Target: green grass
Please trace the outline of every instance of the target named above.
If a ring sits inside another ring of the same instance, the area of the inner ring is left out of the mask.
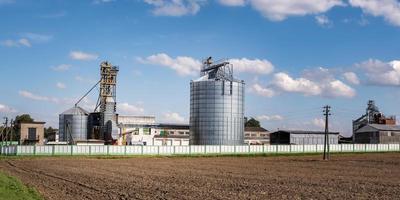
[[[22,184],[22,182],[15,178],[7,175],[1,172],[0,173],[0,200],[39,200],[43,199],[39,194],[34,188],[28,187]]]

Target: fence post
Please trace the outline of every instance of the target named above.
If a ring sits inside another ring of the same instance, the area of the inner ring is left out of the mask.
[[[276,153],[277,155],[278,153],[278,145],[275,145]]]
[[[127,153],[127,147],[128,146],[124,145],[124,154],[126,157]]]
[[[107,157],[109,154],[109,145],[107,145]]]
[[[355,152],[355,144],[353,142],[353,152]]]
[[[55,154],[55,145],[53,145],[52,148],[52,156],[56,155]]]
[[[316,153],[318,153],[318,144],[315,145],[316,149]],[[317,140],[317,142],[318,142],[318,141]]]
[[[160,153],[160,146],[156,146],[158,147],[157,150],[157,154],[159,157]]]
[[[36,145],[34,145],[33,155],[36,155]]]
[[[390,151],[390,144],[386,145],[388,146],[387,151]]]
[[[265,153],[265,144],[263,144],[262,148],[263,146],[263,151],[262,151],[264,155]]]
[[[375,144],[376,146],[376,152],[380,151],[379,150],[379,144]]]
[[[173,155],[177,154],[176,153],[176,149],[174,148],[177,146],[173,146]]]
[[[219,145],[219,154],[222,154],[222,145]],[[399,144],[400,146],[400,143]]]
[[[343,144],[340,144],[340,152],[343,152]]]
[[[364,144],[364,149],[366,153],[367,151],[367,144]]]
[[[141,155],[144,155],[144,146],[142,144],[141,149]]]
[[[250,144],[249,142],[248,149],[248,154],[251,154],[251,151]]]
[[[191,155],[191,145],[187,146],[189,147],[189,155]]]
[[[236,145],[234,145],[234,154],[236,154]]]
[[[292,145],[290,143],[289,147],[289,151],[291,154],[292,150]]]
[[[70,145],[71,155],[72,157],[73,153],[73,145]]]

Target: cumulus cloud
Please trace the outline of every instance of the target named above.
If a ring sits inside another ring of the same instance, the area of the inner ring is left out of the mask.
[[[269,97],[271,97],[275,96],[275,92],[272,88],[264,87],[259,84],[256,83],[251,86],[250,91],[260,96]]]
[[[302,16],[310,14],[319,14],[324,13],[336,6],[341,6],[346,5],[340,0],[295,0],[297,1],[289,0],[249,0],[249,2],[253,8],[261,13],[265,17],[273,21],[281,21],[291,16]]]
[[[126,103],[119,103],[117,107],[118,111],[118,113],[128,115],[134,115],[143,114],[144,110],[145,109],[138,105],[134,105],[124,102]]]
[[[247,0],[218,0],[219,3],[226,6],[245,6],[247,2],[245,1]]]
[[[308,96],[336,97],[352,98],[356,95],[356,91],[352,88],[341,81],[335,78],[329,70],[324,68],[318,68],[311,70],[304,70],[303,75],[298,78],[292,78],[289,74],[281,72],[274,74],[272,79],[268,87],[263,87],[258,84],[254,84],[251,89],[251,91],[261,96],[271,97],[277,94],[286,92],[291,93],[299,93]]]
[[[3,104],[0,104],[0,113],[14,113],[18,111],[16,110],[15,109]]]
[[[60,72],[69,70],[71,66],[72,65],[65,64],[61,64],[56,66],[51,67],[52,70]]]
[[[57,88],[61,89],[65,89],[66,87],[66,85],[64,83],[58,82],[57,81],[56,86]]]
[[[161,66],[170,68],[176,71],[179,75],[183,76],[190,75],[194,75],[198,74],[201,66],[201,62],[193,58],[184,56],[179,56],[175,58],[173,58],[168,55],[164,53],[160,53],[158,54],[152,55],[145,58],[138,58],[138,61],[146,64],[159,65]]]
[[[400,26],[400,2],[396,0],[349,0],[349,4],[354,7],[358,7],[361,8],[364,13],[377,17],[382,17],[388,22],[396,26]]]
[[[85,61],[89,61],[98,59],[98,55],[96,54],[83,52],[81,51],[71,51],[69,55],[71,59],[76,60]]]
[[[364,73],[366,77],[369,84],[375,85],[398,86],[400,85],[400,60],[396,60],[389,62],[385,62],[375,59],[369,59],[369,60],[356,64],[357,67],[361,69]]]
[[[274,71],[274,66],[270,61],[266,60],[261,60],[257,59],[251,60],[246,58],[242,58],[240,59],[230,59],[229,61],[234,67],[234,71],[239,72],[247,72],[259,74],[269,74]]]
[[[170,112],[168,113],[164,113],[163,118],[165,119],[163,120],[167,122],[178,123],[184,123],[185,121],[184,117],[180,116],[178,113],[174,112]]]
[[[343,76],[346,81],[350,83],[355,85],[359,85],[360,83],[360,81],[357,75],[358,74],[356,74],[353,72],[346,72],[342,74],[344,75]]]
[[[333,23],[332,22],[326,15],[319,15],[315,16],[315,21],[316,19],[317,24],[323,27],[331,27]]]
[[[29,40],[25,38],[20,38],[22,39],[14,40],[10,40],[12,39],[5,40],[0,42],[1,45],[7,47],[30,47],[32,46],[30,41]]]
[[[184,56],[180,56],[173,58],[168,55],[164,53],[160,53],[158,54],[152,55],[145,58],[138,58],[137,60],[142,63],[146,64],[157,65],[167,67],[176,71],[179,75],[184,76],[190,75],[195,76],[193,75],[198,75],[202,64],[200,60],[190,57]],[[270,74],[274,69],[273,64],[267,60],[240,58],[242,59],[234,59],[236,58],[227,60],[233,65],[235,72],[244,72],[262,74]]]
[[[196,0],[144,0],[144,2],[148,4],[153,6],[153,8],[152,13],[157,16],[173,16],[178,17],[176,16],[192,15],[196,14],[200,9],[200,2],[202,1]]]
[[[263,121],[279,121],[285,119],[280,115],[262,115],[255,118],[258,120]]]

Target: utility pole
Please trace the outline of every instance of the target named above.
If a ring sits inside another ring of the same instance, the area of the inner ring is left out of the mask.
[[[330,158],[329,138],[329,116],[331,115],[330,111],[331,107],[328,105],[327,105],[323,107],[324,109],[325,123],[325,131],[324,148],[324,152],[323,159],[325,160],[329,160]]]
[[[5,124],[5,130],[3,131],[2,138],[2,145],[4,145],[4,140],[6,136],[7,138],[8,124],[8,117],[4,117],[5,121],[4,126]]]

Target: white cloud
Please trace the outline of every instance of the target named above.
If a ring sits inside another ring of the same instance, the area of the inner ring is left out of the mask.
[[[312,125],[314,125],[316,127],[321,128],[325,128],[325,121],[323,119],[319,118],[316,118],[312,120]]]
[[[257,59],[251,60],[246,58],[243,58],[239,59],[230,59],[229,61],[234,67],[234,71],[239,72],[247,72],[261,74],[269,74],[274,70],[274,66],[273,65],[270,61],[266,60],[261,60]]]
[[[145,109],[140,106],[136,105],[132,105],[128,103],[120,103],[117,105],[118,113],[128,115],[134,115],[143,114],[144,110]]]
[[[11,47],[22,47],[20,46],[30,47],[32,46],[29,40],[25,38],[20,38],[22,39],[14,40],[10,40],[10,39],[2,41],[0,43],[2,46]]]
[[[245,6],[247,2],[245,1],[247,0],[218,0],[219,3],[226,6]]]
[[[87,53],[80,51],[71,51],[70,54],[70,58],[74,60],[89,61],[98,59],[98,55],[97,54]]]
[[[258,120],[263,121],[280,121],[284,119],[285,118],[279,115],[262,115],[255,118]]]
[[[66,64],[62,64],[60,65],[51,67],[52,70],[60,72],[69,70],[71,66],[71,65]]]
[[[28,91],[22,90],[23,91],[19,91],[19,95],[25,98],[38,101],[44,101],[56,103],[58,103],[61,101],[58,98],[52,97],[43,96],[35,94],[32,93]]]
[[[0,113],[14,113],[18,111],[16,110],[15,109],[3,104],[0,104]]]
[[[157,16],[173,16],[178,17],[176,16],[192,15],[196,14],[200,9],[200,7],[199,0],[144,0],[144,2],[154,7],[152,11],[153,14]]]
[[[260,96],[268,97],[272,97],[276,94],[274,90],[270,88],[264,87],[259,84],[253,84],[251,88],[250,87],[250,91]]]
[[[291,16],[302,16],[312,14],[319,14],[324,13],[336,6],[344,6],[345,4],[340,0],[280,0],[249,0],[252,7],[258,11],[265,17],[273,21],[281,21]]]
[[[387,21],[392,24],[396,26],[400,26],[400,2],[396,0],[349,0],[349,4],[354,7],[358,7],[362,9],[364,13],[369,14],[376,17],[382,17]]]
[[[176,71],[179,75],[183,76],[190,75],[195,75],[199,74],[199,71],[201,66],[201,62],[197,60],[190,57],[183,56],[179,56],[175,58],[172,58],[168,55],[164,53],[160,53],[158,54],[152,55],[144,59],[140,58],[138,58],[138,62],[139,61],[146,64],[158,65],[170,68]]]
[[[350,83],[355,85],[359,85],[360,83],[360,81],[357,75],[358,74],[356,74],[353,72],[346,72],[342,74],[344,75],[343,76],[346,81]]]
[[[306,96],[312,96],[335,97],[353,98],[356,94],[355,90],[341,81],[336,79],[331,75],[327,74],[330,72],[324,68],[319,68],[313,71],[311,70],[306,71],[303,77],[297,78],[293,78],[287,74],[282,72],[275,74],[272,83],[272,87],[279,91],[286,92],[300,93]]]
[[[318,95],[322,93],[320,86],[316,83],[307,79],[303,78],[300,78],[294,79],[287,74],[285,73],[278,73],[274,75],[274,77],[273,84],[278,88],[281,90],[288,92],[293,92],[302,93],[306,95]]]
[[[31,41],[39,43],[47,42],[51,40],[52,40],[53,36],[50,35],[40,34],[28,32],[29,33],[24,33],[20,34],[21,36],[21,37],[29,39]]]
[[[193,76],[198,75],[202,64],[202,62],[194,58],[185,56],[180,56],[173,58],[168,55],[164,53],[160,53],[158,54],[152,55],[145,58],[138,58],[137,60],[142,63],[147,64],[158,65],[170,68],[176,71],[179,75],[184,76],[191,75]],[[237,59],[229,59],[229,63],[233,64],[234,72],[244,72],[262,74],[270,74],[274,69],[273,64],[267,60],[253,59],[253,60],[245,58]]]
[[[315,21],[316,19],[317,24],[323,27],[331,27],[333,23],[332,22],[326,15],[317,15],[319,16],[315,16]]]
[[[368,83],[374,85],[400,86],[400,60],[395,60],[387,63],[379,60],[373,59],[369,59],[369,60],[356,64],[356,66],[362,70],[365,74]]]
[[[170,113],[165,113],[163,117],[164,119],[164,121],[172,123],[185,123],[185,121],[184,117],[180,116],[178,113],[172,112],[168,112]]]
[[[274,96],[280,93],[286,92],[293,93],[299,93],[308,96],[336,97],[352,98],[356,95],[356,91],[352,88],[334,77],[333,72],[328,69],[320,67],[315,69],[309,70],[304,70],[302,76],[298,78],[292,78],[289,74],[281,72],[274,74],[272,79],[266,88],[257,83],[252,85],[250,91],[261,96],[270,97]]]
[[[61,89],[65,89],[66,87],[66,85],[64,83],[58,82],[57,81],[56,86],[57,88]]]

